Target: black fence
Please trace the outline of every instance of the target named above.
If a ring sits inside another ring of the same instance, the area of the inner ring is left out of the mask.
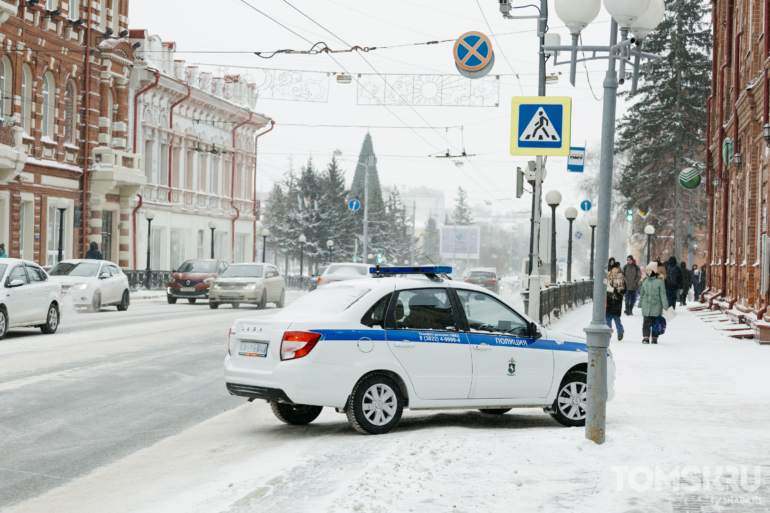
[[[307,276],[284,276],[285,283],[286,289],[291,290],[302,290],[307,291],[311,278]]]
[[[124,272],[128,277],[130,289],[133,291],[140,290],[165,290],[168,281],[173,271],[157,271],[153,270],[149,271],[149,278],[146,270],[124,270]]]
[[[562,314],[571,309],[584,304],[592,299],[593,293],[593,280],[583,280],[579,281],[562,283],[548,286],[540,290],[540,305],[538,322],[542,325],[548,325],[555,319],[560,318]],[[529,307],[529,289],[521,293],[524,298],[525,309],[528,313]]]

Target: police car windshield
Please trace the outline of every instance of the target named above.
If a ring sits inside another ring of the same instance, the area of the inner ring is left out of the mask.
[[[225,270],[221,275],[221,277],[232,278],[255,278],[263,276],[263,265],[232,265]]]
[[[49,275],[54,276],[95,277],[100,265],[99,263],[86,263],[82,262],[78,263],[74,262],[70,263],[60,262],[49,271]]]
[[[299,312],[300,310],[327,313],[340,313],[348,309],[372,290],[368,288],[356,285],[337,285],[333,286],[320,288],[302,297],[284,309],[283,313],[288,314],[292,312]]]

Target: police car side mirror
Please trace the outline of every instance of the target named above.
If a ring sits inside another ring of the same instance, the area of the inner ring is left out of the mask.
[[[537,325],[533,322],[529,325],[530,338],[537,339],[542,337],[542,333],[539,330]]]

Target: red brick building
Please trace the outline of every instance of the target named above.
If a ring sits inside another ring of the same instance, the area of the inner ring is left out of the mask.
[[[762,248],[762,240],[767,231],[768,183],[770,160],[770,151],[763,135],[763,126],[768,124],[768,76],[770,49],[768,29],[770,22],[770,3],[759,0],[714,0],[712,13],[714,41],[712,77],[712,94],[708,103],[708,120],[707,191],[709,195],[708,255],[710,292],[718,294],[713,300],[727,302],[726,306],[752,317],[766,315],[768,297],[761,290],[763,258],[767,258]],[[735,146],[731,153],[729,145]]]
[[[44,0],[38,1],[0,0],[0,115],[3,125],[0,129],[0,242],[4,242],[9,256],[25,258],[45,265],[54,262],[58,247],[59,224],[64,223],[64,258],[81,257],[91,241],[98,242],[106,258],[127,266],[129,201],[145,183],[140,156],[126,152],[128,109],[127,85],[134,58],[133,49],[127,40],[128,0]],[[66,199],[68,206],[62,215],[55,207],[58,199]]]

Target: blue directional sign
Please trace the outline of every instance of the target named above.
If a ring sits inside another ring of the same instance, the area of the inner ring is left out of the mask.
[[[580,206],[583,211],[587,212],[591,210],[592,206],[591,202],[587,200],[586,200],[582,202]]]
[[[512,101],[512,115],[510,155],[547,156],[568,156],[570,152],[571,108],[571,99],[567,97],[514,97]]]
[[[349,201],[348,206],[351,211],[355,211],[359,210],[361,205],[359,201],[354,199]]]

